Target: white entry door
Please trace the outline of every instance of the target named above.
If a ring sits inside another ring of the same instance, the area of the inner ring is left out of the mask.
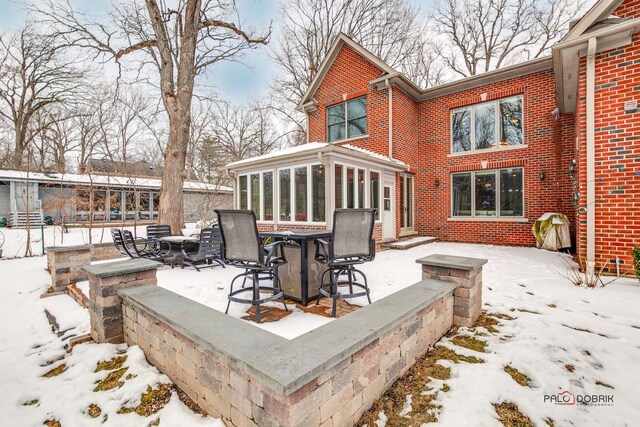
[[[396,236],[395,229],[395,196],[394,192],[395,184],[393,180],[385,180],[383,185],[382,212],[382,228],[383,240],[394,240]]]

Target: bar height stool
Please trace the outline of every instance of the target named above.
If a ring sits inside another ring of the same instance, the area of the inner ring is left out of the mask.
[[[332,317],[336,317],[337,300],[366,296],[370,304],[371,302],[366,276],[363,272],[355,268],[355,266],[373,260],[375,256],[375,241],[373,237],[373,231],[376,209],[336,209],[334,213],[332,235],[331,240],[316,239],[316,252],[315,259],[328,267],[321,277],[321,284],[316,306],[319,302],[321,296],[332,298]],[[341,293],[338,288],[341,284],[349,286],[349,293]],[[340,276],[347,275],[347,282],[339,282]],[[357,274],[361,276],[362,282],[356,281]],[[329,282],[325,282],[326,274],[329,274]],[[354,292],[354,287],[362,289],[362,291]]]
[[[256,322],[261,323],[260,305],[278,299],[282,299],[286,311],[288,311],[277,273],[277,268],[287,262],[283,250],[284,242],[276,242],[270,245],[263,245],[258,232],[255,214],[250,210],[214,210],[217,216],[222,238],[220,250],[222,260],[225,264],[246,270],[232,279],[225,315],[228,312],[231,302],[256,305]],[[252,287],[233,289],[235,281],[241,278],[251,280]],[[265,277],[265,272],[273,281],[273,286],[260,286],[260,279]],[[261,291],[271,292],[272,295],[262,298],[260,294]],[[245,293],[250,293],[252,298],[244,298],[237,296]]]

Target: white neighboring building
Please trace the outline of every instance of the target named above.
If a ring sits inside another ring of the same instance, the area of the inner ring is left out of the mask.
[[[58,221],[63,215],[66,223],[108,222],[139,221],[152,221],[157,219],[161,182],[159,178],[113,176],[97,174],[84,174],[27,172],[11,170],[0,170],[0,218],[6,218],[8,224],[14,226],[23,226],[28,214],[31,224],[41,224],[47,215]],[[184,181],[184,201],[185,221],[190,222],[213,219],[214,209],[232,207],[233,188],[196,181]]]

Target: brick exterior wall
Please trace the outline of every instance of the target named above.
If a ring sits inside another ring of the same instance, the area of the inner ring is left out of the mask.
[[[613,13],[613,15],[623,18],[628,18],[632,19],[640,16],[640,0],[631,0],[623,2]]]
[[[417,103],[398,88],[393,88],[393,156],[409,165],[409,172],[415,174],[415,229],[419,234],[435,236],[441,240],[529,246],[536,245],[531,230],[533,222],[545,212],[561,212],[568,216],[573,226],[572,183],[569,173],[569,162],[575,157],[573,116],[565,115],[556,120],[551,113],[557,107],[553,73],[551,69]],[[325,108],[331,104],[367,94],[368,137],[344,142],[388,156],[388,89],[375,90],[367,84],[383,72],[345,44],[338,54],[314,96],[318,104],[317,110],[308,114],[309,141],[326,141]],[[480,170],[482,161],[488,161],[488,169],[523,166],[525,177],[525,220],[520,222],[498,221],[450,221],[451,203],[450,176],[452,172]],[[524,98],[524,139],[526,148],[451,157],[450,109],[482,102],[481,94],[486,96],[485,101],[519,94]],[[396,234],[400,235],[400,175],[396,179]],[[540,172],[545,172],[545,180],[539,179]],[[436,178],[441,183],[435,187]]]
[[[227,425],[239,427],[250,426],[330,426],[341,427],[354,424],[376,399],[413,365],[418,357],[426,351],[452,327],[454,314],[454,297],[447,295],[411,316],[398,327],[391,330],[354,354],[349,354],[338,364],[288,396],[276,392],[245,372],[222,355],[206,350],[153,315],[123,301],[124,333],[127,344],[140,346],[150,362],[171,378],[174,383],[184,391],[208,414],[222,418]]]
[[[388,105],[387,90],[376,91],[370,88],[367,83],[381,75],[381,70],[360,55],[351,48],[345,45],[341,50],[326,74],[322,83],[314,95],[314,99],[318,102],[317,110],[308,114],[309,138],[310,142],[319,141],[326,141],[326,107],[338,103],[363,96],[367,96],[367,131],[368,135],[366,148],[388,156]],[[362,146],[354,141],[348,143]]]
[[[640,244],[638,233],[640,229],[640,173],[640,108],[626,113],[623,107],[625,101],[635,100],[640,101],[640,34],[635,34],[631,45],[598,53],[595,59],[595,167],[596,183],[595,220],[596,224],[595,247],[597,268],[607,263],[607,269],[615,271],[616,256],[620,258],[623,272],[632,269],[632,258],[630,252],[633,246]],[[576,131],[578,138],[579,188],[578,207],[585,207],[586,201],[586,61],[583,57],[580,62],[579,85],[576,112]],[[586,212],[582,208],[578,213],[577,249],[580,257],[586,257]],[[640,1],[630,1],[620,6],[614,14],[619,16],[640,17]]]
[[[547,70],[425,101],[420,104],[420,116],[425,119],[421,126],[420,158],[416,180],[417,229],[420,233],[435,236],[442,240],[532,246],[536,243],[531,230],[534,221],[546,212],[562,212],[573,222],[573,210],[571,206],[571,188],[568,167],[573,154],[572,121],[570,117],[557,120],[550,114],[556,107],[555,88],[552,70]],[[524,167],[525,222],[490,221],[449,221],[451,210],[450,174],[454,172],[482,170],[482,161],[487,161],[487,169]],[[524,144],[528,147],[522,148],[457,156],[451,156],[450,113],[451,109],[482,102],[482,93],[486,101],[517,95],[523,95]],[[544,181],[540,179],[541,171],[545,173]],[[435,179],[440,180],[440,186],[435,186]],[[563,130],[570,131],[569,136],[563,134]]]

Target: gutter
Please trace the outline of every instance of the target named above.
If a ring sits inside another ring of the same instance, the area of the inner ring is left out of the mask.
[[[588,42],[588,46],[586,68],[586,186],[586,209],[587,221],[586,240],[586,262],[588,275],[592,273],[595,267],[595,213],[596,209],[595,198],[595,57],[597,46],[597,37],[591,37]]]

